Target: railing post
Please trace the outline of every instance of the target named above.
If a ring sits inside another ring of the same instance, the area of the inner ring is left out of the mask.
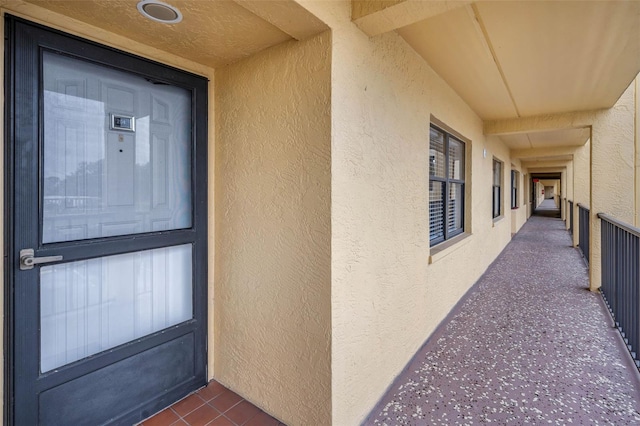
[[[587,264],[589,264],[590,260],[589,253],[590,255],[590,212],[589,208],[578,203],[579,217],[579,241],[578,246],[584,257]]]
[[[574,214],[573,201],[569,200],[568,201],[568,217],[569,215],[568,222],[568,229],[570,234],[573,235],[574,223]],[[572,244],[573,246],[573,241]]]

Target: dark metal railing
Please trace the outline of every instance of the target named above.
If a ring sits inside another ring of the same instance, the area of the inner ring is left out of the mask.
[[[631,226],[602,213],[598,214],[601,221],[602,252],[601,256],[602,270],[602,281],[601,292],[612,316],[616,326],[620,332],[638,368],[640,368],[637,352],[640,347],[640,302],[639,297],[640,291],[640,229]]]
[[[587,264],[589,264],[589,256],[590,222],[590,210],[586,207],[579,203],[578,202],[579,224],[578,222],[579,234],[579,242],[578,246],[584,257]]]
[[[569,229],[568,229],[570,234],[573,235],[573,226],[574,220],[573,218],[574,216],[573,201],[569,200],[568,202],[569,208],[568,207],[569,213]]]

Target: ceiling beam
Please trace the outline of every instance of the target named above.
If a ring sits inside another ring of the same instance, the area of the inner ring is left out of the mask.
[[[503,135],[523,133],[531,133],[558,130],[585,128],[591,126],[594,122],[607,109],[600,109],[591,111],[554,114],[510,119],[490,120],[484,122],[484,135]]]
[[[472,0],[432,0],[428,1],[422,0],[352,0],[352,21],[365,33],[369,36],[373,36],[385,33],[432,17],[472,3]]]
[[[567,169],[560,170],[556,169],[550,170],[546,170],[540,169],[544,171],[539,171],[529,172],[530,177],[534,179],[540,179],[544,180],[547,179],[554,180],[561,179],[562,175]]]
[[[303,40],[329,29],[327,25],[320,20],[295,1],[291,0],[275,0],[271,1],[257,0],[232,0],[236,3],[256,15],[273,25],[296,40]]]
[[[539,170],[537,171],[551,169],[555,170],[562,169],[566,169],[567,165],[572,162],[570,161],[525,161],[521,163],[523,167],[527,168],[530,172],[533,170]]]
[[[574,147],[565,146],[561,147],[535,148],[525,149],[521,149],[511,150],[511,156],[519,159],[524,160],[528,158],[537,158],[552,157],[569,155],[573,155],[578,149],[583,147]]]

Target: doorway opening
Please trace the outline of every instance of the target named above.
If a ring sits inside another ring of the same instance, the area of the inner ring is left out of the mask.
[[[562,213],[561,190],[561,173],[537,173],[531,175],[531,186],[532,215],[556,218],[561,218]]]

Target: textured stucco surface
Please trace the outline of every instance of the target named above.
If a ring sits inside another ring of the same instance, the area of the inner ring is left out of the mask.
[[[573,207],[574,211],[574,222],[573,245],[577,246],[579,242],[579,234],[578,230],[579,224],[578,203],[589,206],[591,197],[590,190],[590,167],[591,145],[590,139],[584,146],[576,150],[574,156],[573,167],[574,171],[573,178],[573,194],[571,198],[574,203]]]
[[[569,217],[569,205],[568,201],[573,201],[574,197],[574,162],[572,161],[567,164],[567,170],[565,174],[566,177],[565,182],[566,187],[565,192],[565,199],[566,197],[565,206],[566,213],[565,216],[565,225],[568,230],[570,226]],[[573,239],[572,242],[573,245]]]
[[[627,91],[612,111],[589,111],[483,123],[443,80],[395,33],[368,38],[349,20],[351,7],[348,1],[299,0],[301,4],[329,25],[334,31],[301,43],[291,42],[269,49],[216,73],[217,97],[210,86],[210,139],[217,135],[217,155],[210,149],[210,273],[209,374],[289,424],[357,424],[366,416],[390,383],[454,305],[508,242],[514,214],[491,221],[491,157],[518,165],[504,145],[491,133],[594,127],[594,164],[590,164],[591,146],[575,154],[573,181],[576,201],[588,204],[593,194],[595,208],[625,220],[636,217],[633,182],[638,182],[636,151],[628,152],[639,132],[631,123],[638,120],[637,94]],[[429,266],[428,181],[428,127],[431,114],[472,141],[467,147],[467,227],[472,236],[445,251]],[[214,79],[211,68],[21,1],[0,3],[14,14]],[[589,171],[592,167],[599,181],[590,186]],[[505,172],[504,187],[507,191],[511,181]],[[504,210],[509,211],[509,196],[504,197]],[[526,181],[521,194],[530,192]],[[216,127],[214,118],[225,124]]]
[[[590,263],[590,284],[592,289],[600,288],[601,283],[601,255],[600,222],[597,218],[597,213],[606,213],[626,223],[633,224],[635,219],[635,144],[635,80],[629,86],[617,102],[614,107],[599,114],[592,126],[591,161],[591,192]]]
[[[591,194],[591,203],[594,208],[607,208],[603,212],[615,215],[618,219],[633,224],[634,216],[633,189],[634,188],[635,128],[635,84],[632,83],[617,102],[614,107],[600,114],[593,123],[591,151],[591,175],[592,179]],[[615,173],[611,173],[612,169],[611,164],[615,164]]]
[[[634,104],[635,110],[635,193],[634,191],[635,199],[635,221],[634,225],[639,228],[640,224],[640,152],[640,77],[636,77],[635,82],[635,100]]]
[[[53,0],[28,0],[29,2],[50,10],[91,24],[171,53],[212,67],[226,64],[292,38],[273,25],[257,16],[233,1],[195,1],[173,0],[169,3],[182,12],[183,22],[170,25],[155,22],[145,18],[136,9],[137,0],[81,1]]]
[[[509,150],[496,138],[485,140],[481,121],[442,79],[394,32],[369,38],[350,23],[350,2],[301,2],[333,29],[332,80],[332,419],[334,425],[354,425],[362,421],[392,381],[448,312],[509,241],[511,228],[509,215],[494,223],[491,217],[491,158],[496,155],[508,166],[510,162]],[[471,212],[467,226],[472,235],[429,265],[428,178],[429,126],[431,114],[472,141],[467,147],[470,167],[467,176],[467,205]]]
[[[157,48],[148,45],[141,41],[128,38],[122,34],[113,32],[114,28],[101,28],[59,13],[28,3],[18,0],[0,0],[0,9],[3,13],[8,13],[65,32],[128,52],[207,77],[213,80],[213,68]]]
[[[293,425],[322,425],[331,423],[331,373],[330,369],[331,327],[331,133],[331,33],[327,32],[303,42],[288,42],[216,71],[216,195],[215,378],[285,423]]]

